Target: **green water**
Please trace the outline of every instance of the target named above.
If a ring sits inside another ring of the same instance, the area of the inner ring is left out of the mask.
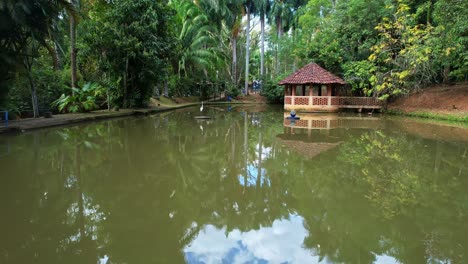
[[[327,125],[331,129],[302,129],[300,121],[291,127],[284,119],[282,108],[205,107],[204,115],[213,116],[212,120],[198,121],[193,118],[201,113],[195,108],[146,117],[122,119],[70,127],[34,131],[14,136],[0,135],[0,263],[125,263],[129,264],[142,263],[468,263],[468,129],[429,124],[406,119],[362,115],[312,116],[320,126]]]

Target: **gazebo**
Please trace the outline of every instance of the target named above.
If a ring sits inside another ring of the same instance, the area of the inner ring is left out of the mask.
[[[344,108],[354,108],[360,111],[364,108],[371,109],[380,109],[383,105],[378,99],[370,97],[363,97],[341,96],[339,88],[347,83],[344,80],[324,69],[315,63],[310,63],[279,82],[280,85],[285,85],[284,110],[294,110],[308,112],[326,111],[331,112],[338,111]]]

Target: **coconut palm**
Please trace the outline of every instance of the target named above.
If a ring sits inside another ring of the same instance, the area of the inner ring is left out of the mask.
[[[241,25],[241,18],[244,11],[244,7],[242,1],[232,0],[222,0],[218,1],[210,0],[200,0],[202,1],[197,1],[199,5],[210,18],[210,20],[217,26],[219,31],[223,35],[228,32],[227,36],[229,39],[229,46],[226,46],[230,51],[232,57],[230,71],[231,80],[234,85],[237,85],[239,80],[238,76],[237,49],[237,44],[239,36],[242,30]]]
[[[247,18],[246,31],[245,29],[246,39],[246,54],[245,75],[245,86],[244,84],[245,94],[249,95],[248,94],[249,71],[250,51],[250,17],[251,13],[254,13],[254,4],[252,0],[245,0],[244,4],[244,8]]]
[[[265,19],[271,8],[271,4],[270,0],[255,0],[255,4],[257,7],[257,14],[258,14],[260,18],[261,28],[261,46],[260,67],[260,74],[263,79],[264,73],[264,54],[265,48],[264,50],[265,36]]]
[[[301,0],[274,0],[271,5],[271,10],[268,14],[268,19],[270,24],[274,24],[276,28],[276,33],[277,43],[275,55],[276,67],[276,74],[279,71],[280,63],[278,59],[279,41],[282,37],[285,31],[286,33],[290,28],[297,26],[297,12],[300,7],[306,4],[307,1]]]
[[[206,74],[207,70],[213,63],[216,58],[216,49],[214,45],[214,34],[215,28],[209,24],[209,20],[207,16],[198,6],[191,2],[183,1],[174,1],[173,4],[177,12],[181,25],[178,36],[179,46],[179,54],[173,63],[174,70],[180,76],[187,76],[190,74],[195,74],[200,71]]]

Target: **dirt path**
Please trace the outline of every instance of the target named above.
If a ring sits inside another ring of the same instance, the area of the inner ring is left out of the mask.
[[[146,115],[193,106],[198,106],[200,103],[197,97],[190,97],[186,98],[176,98],[172,99],[164,98],[160,100],[151,99],[150,106],[149,108],[141,109],[121,109],[118,111],[110,111],[102,110],[85,113],[63,114],[53,115],[52,118],[27,118],[15,120],[10,120],[8,123],[8,127],[6,127],[4,121],[0,119],[0,134],[5,133],[12,133],[42,128],[59,126],[63,126],[86,122],[138,115]],[[257,103],[262,105],[264,98],[259,95],[252,95],[241,101],[233,102],[231,103]],[[205,105],[221,103],[222,104],[228,102],[211,102],[211,100],[206,100]]]
[[[267,101],[266,97],[262,96],[261,95],[257,93],[252,93],[252,92],[248,95],[236,98],[237,101],[251,103],[267,103]]]
[[[71,125],[79,123],[123,117],[138,115],[145,115],[172,110],[193,105],[192,103],[173,107],[164,107],[141,109],[121,109],[118,111],[110,111],[110,112],[103,110],[86,113],[60,114],[54,115],[50,118],[46,118],[42,117],[38,118],[28,118],[16,120],[12,120],[8,122],[8,127],[6,127],[4,123],[0,123],[0,134],[4,133],[25,131],[35,129],[50,127]]]
[[[468,117],[468,83],[460,83],[453,85],[437,85],[421,90],[420,92],[411,94],[407,97],[397,99],[396,101],[389,104],[389,109],[401,111],[408,113],[409,112],[426,112],[438,114],[452,115],[462,117]]]

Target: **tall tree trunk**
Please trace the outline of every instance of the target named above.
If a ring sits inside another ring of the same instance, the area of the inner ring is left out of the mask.
[[[262,12],[261,17],[261,49],[260,68],[260,74],[262,80],[264,77],[264,49],[265,31],[265,14],[266,13]]]
[[[279,46],[278,42],[277,44],[276,42],[275,49],[275,59],[274,57],[275,61],[274,70],[275,72],[273,73],[277,76],[279,73],[279,68],[280,66],[278,56],[279,50],[278,52]]]
[[[159,98],[160,97],[159,82],[154,86],[153,93],[153,97],[155,97]]]
[[[46,40],[44,43],[44,45],[52,59],[53,67],[54,71],[58,70],[59,66],[59,60],[58,53],[55,48],[50,45]]]
[[[110,87],[108,84],[106,90],[107,104],[107,108],[109,112],[111,109],[110,91]],[[104,72],[103,75],[103,79],[108,83],[110,83],[109,77],[108,79],[106,72]]]
[[[128,67],[128,57],[126,57],[125,62],[125,68],[123,76],[123,108],[127,108],[127,88],[128,82],[127,84]]]
[[[443,71],[442,75],[443,73],[443,83],[447,83],[449,82],[450,68],[450,64],[446,64],[444,67]]]
[[[283,31],[282,19],[280,16],[277,20],[277,31],[278,39],[281,39],[283,35],[284,32]]]
[[[282,17],[278,17],[276,22],[277,30],[277,35],[276,52],[275,56],[276,64],[276,75],[278,75],[280,71],[281,64],[279,58],[278,59],[280,45],[280,41],[283,35]]]
[[[39,116],[38,102],[36,88],[30,71],[28,71],[28,77],[30,84],[31,94],[32,98],[32,102],[33,112],[34,118],[38,118]]]
[[[234,85],[237,85],[237,38],[236,36],[232,36],[231,38],[232,54],[232,80]]]
[[[250,12],[249,8],[245,8],[247,9],[247,16],[246,35],[246,56],[245,75],[245,87],[244,85],[246,95],[250,94],[249,93],[248,87],[249,77],[249,71],[250,43]]]
[[[32,58],[30,62],[28,57],[23,59],[23,64],[26,69],[27,73],[28,80],[30,84],[31,96],[32,100],[33,114],[34,118],[40,117],[39,116],[38,102],[36,88],[32,75]]]
[[[77,72],[76,51],[76,21],[74,16],[70,14],[70,39],[71,59],[71,86],[72,88],[76,88],[77,78]],[[74,0],[70,2],[75,6]]]
[[[427,21],[427,25],[430,25],[431,24],[431,20],[434,3],[434,0],[429,0],[429,6],[427,12],[427,19],[426,17]]]
[[[60,46],[57,42],[58,41],[54,41],[54,47],[55,57],[57,61],[58,70],[59,69],[63,69],[63,60],[62,55],[63,57],[63,52]]]

